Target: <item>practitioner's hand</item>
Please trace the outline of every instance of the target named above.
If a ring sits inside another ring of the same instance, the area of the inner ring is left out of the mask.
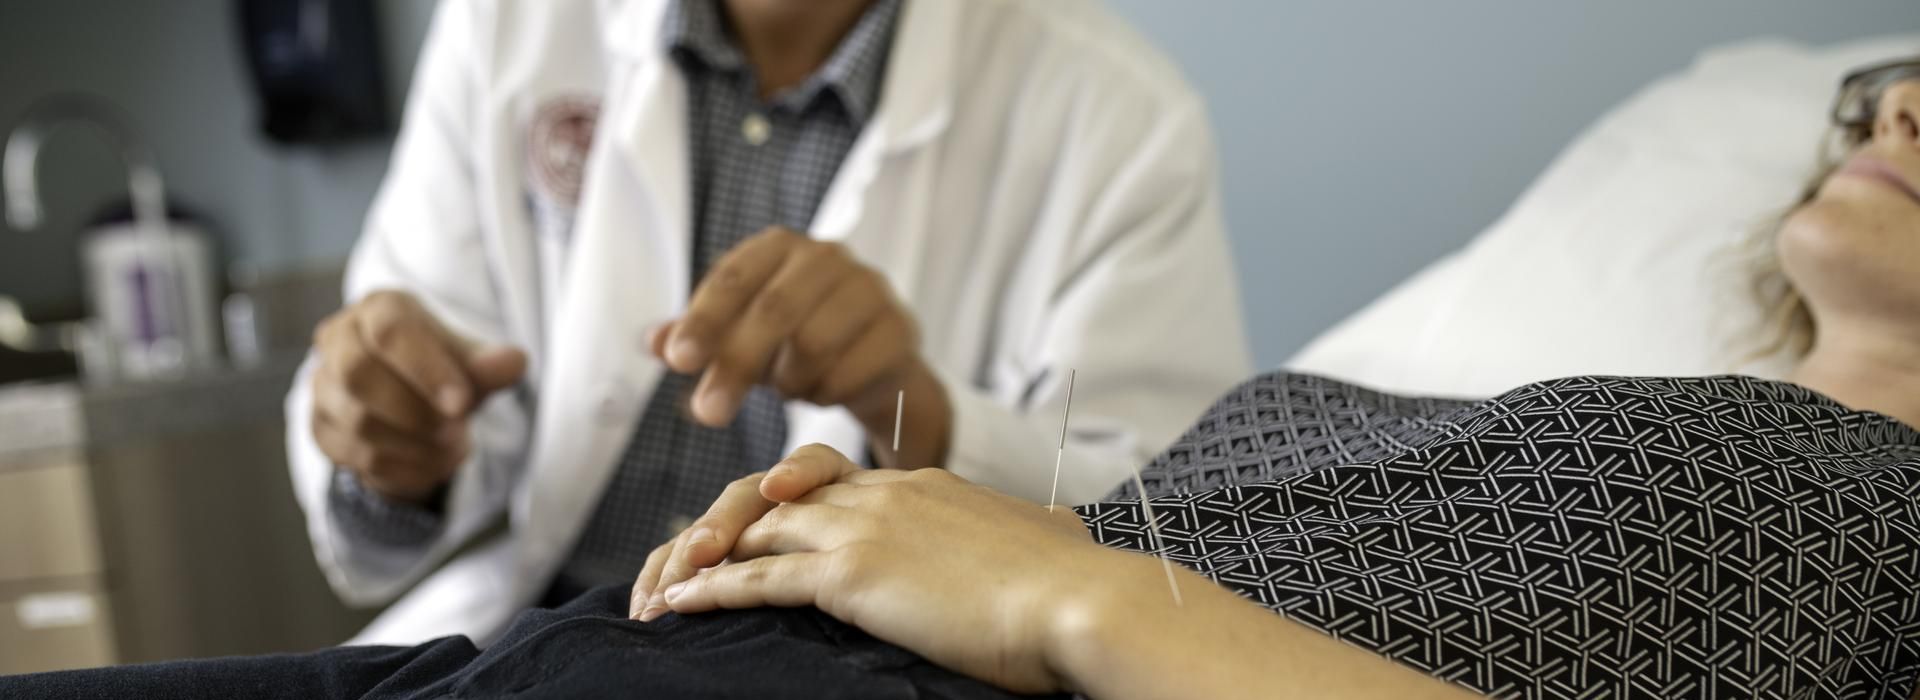
[[[972,484],[945,471],[842,470],[839,480],[772,508],[744,531],[732,547],[730,561],[663,589],[670,609],[682,613],[763,606],[813,606],[888,641],[910,648],[945,666],[1019,692],[1042,692],[1065,687],[1065,680],[1048,660],[1071,600],[1139,577],[1133,556],[1096,546],[1076,514],[1064,507],[1052,510]],[[1166,606],[1173,606],[1163,587],[1156,590]]]
[[[362,484],[390,499],[421,503],[450,478],[469,453],[468,417],[489,394],[519,382],[528,360],[520,349],[482,346],[447,329],[409,293],[380,290],[322,321],[314,333],[317,366],[311,375],[313,403],[311,431],[321,451],[336,464],[352,471]]]
[[[693,292],[685,314],[654,332],[651,350],[675,372],[701,376],[692,394],[691,415],[700,423],[718,428],[732,421],[752,386],[766,384],[787,398],[846,408],[866,426],[881,466],[933,466],[942,462],[951,425],[951,407],[940,384],[920,356],[917,324],[909,311],[894,297],[886,277],[856,260],[844,247],[774,226],[742,243],[718,260]],[[896,410],[896,391],[907,391],[902,456],[892,455],[890,445]]]
[[[730,484],[707,512],[680,534],[652,551],[634,585],[630,599],[630,618],[649,622],[668,611],[661,591],[692,576],[700,569],[721,564],[742,532],[779,504],[796,500],[859,469],[842,455],[824,445],[805,445],[768,470],[743,477]]]

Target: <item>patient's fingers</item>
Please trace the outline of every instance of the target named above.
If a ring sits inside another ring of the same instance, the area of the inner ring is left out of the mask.
[[[702,568],[714,565],[726,558],[740,532],[759,519],[777,504],[760,497],[759,486],[767,474],[763,472],[744,477],[729,484],[711,507],[671,543],[672,549],[665,559],[658,581],[654,585],[648,607],[663,606],[658,587],[683,581]]]
[[[798,553],[734,563],[708,570],[693,578],[665,589],[667,603],[672,610],[684,614],[703,612],[719,608],[736,609],[768,606],[793,607],[817,604],[820,591],[827,587],[833,553]]]
[[[814,444],[801,447],[769,471],[748,476],[731,483],[705,514],[674,539],[652,555],[636,581],[630,613],[644,621],[658,616],[659,612],[648,613],[656,608],[664,608],[663,588],[690,578],[700,569],[717,565],[729,556],[742,532],[760,520],[781,501],[790,501],[859,471],[858,467],[830,447]]]
[[[707,512],[688,527],[679,554],[669,561],[669,573],[676,564],[695,569],[713,565],[724,559],[738,534],[777,505],[760,495],[762,483],[769,473],[762,472],[737,480],[728,486]]]
[[[730,557],[735,563],[770,556],[798,552],[830,550],[870,534],[871,519],[863,517],[847,507],[822,503],[781,504],[744,531],[735,543]],[[679,582],[662,580],[662,586]],[[828,489],[859,488],[835,486]]]
[[[649,555],[641,571],[637,577],[630,595],[630,618],[645,621],[657,616],[657,612],[651,615],[652,609],[648,604],[658,586],[658,581],[666,563],[679,537],[675,538],[655,548]]]
[[[843,476],[860,471],[859,467],[833,448],[818,444],[809,444],[799,448],[767,472],[765,481],[760,485],[759,493],[769,501],[788,502],[799,498],[815,488],[835,482]]]
[[[914,472],[897,469],[864,469],[840,477],[837,483],[866,486],[882,484],[910,478]]]

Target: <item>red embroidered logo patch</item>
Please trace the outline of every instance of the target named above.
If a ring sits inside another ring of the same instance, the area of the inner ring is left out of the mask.
[[[556,202],[569,206],[576,204],[580,195],[586,162],[593,140],[600,108],[599,97],[562,96],[550,99],[538,109],[533,120],[528,141],[529,145],[530,168],[538,185]]]

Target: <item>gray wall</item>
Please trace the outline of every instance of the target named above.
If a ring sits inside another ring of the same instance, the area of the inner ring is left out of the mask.
[[[1823,42],[1881,33],[1920,31],[1920,5],[1913,0],[1428,0],[1276,2],[1272,0],[1107,0],[1177,59],[1210,101],[1221,144],[1228,209],[1258,360],[1275,365],[1307,339],[1490,223],[1568,139],[1600,112],[1651,78],[1682,67],[1700,47],[1766,33]],[[47,90],[82,88],[108,94],[139,113],[178,194],[212,213],[226,230],[235,257],[269,267],[340,255],[347,249],[384,165],[383,143],[327,152],[272,150],[257,139],[231,36],[228,0],[0,0],[0,118],[16,114],[32,96]],[[76,138],[54,146],[65,162],[50,173],[55,231],[70,231],[79,215],[117,191],[106,154]],[[25,238],[0,230],[0,293],[32,297],[71,273],[70,241],[47,233]],[[432,0],[378,0],[387,17],[388,61],[404,77]]]

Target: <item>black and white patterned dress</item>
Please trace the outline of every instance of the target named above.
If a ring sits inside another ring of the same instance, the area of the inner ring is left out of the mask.
[[[1500,697],[1908,697],[1920,662],[1920,433],[1893,418],[1851,410],[1796,385],[1736,376],[1672,379],[1577,377],[1527,385],[1484,402],[1404,399],[1313,376],[1283,373],[1257,377],[1231,392],[1142,474],[1173,559],[1291,619],[1428,673]],[[1111,546],[1149,550],[1138,495],[1122,492],[1111,502],[1079,508],[1096,539]]]

